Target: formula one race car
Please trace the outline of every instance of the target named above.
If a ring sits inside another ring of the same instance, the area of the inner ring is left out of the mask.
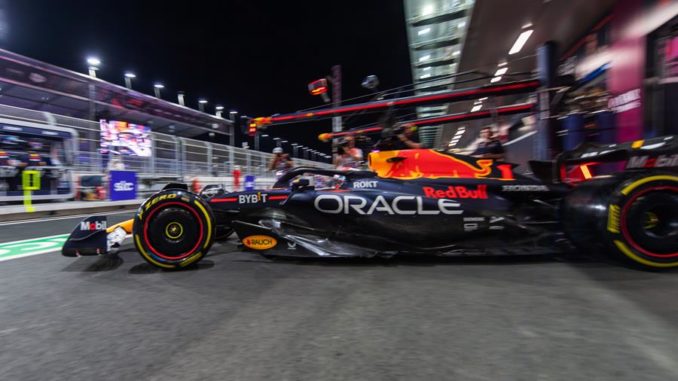
[[[89,217],[76,228],[63,248],[63,254],[69,256],[108,252],[130,234],[139,253],[152,265],[167,269],[179,269],[200,261],[207,253],[215,240],[229,235],[233,228],[245,250],[256,251],[268,256],[321,257],[388,257],[402,253],[436,255],[505,255],[550,254],[573,245],[586,252],[601,248],[637,265],[648,268],[678,267],[678,137],[670,136],[625,144],[586,146],[559,155],[554,161],[529,162],[534,177],[517,174],[513,164],[426,149],[372,152],[369,156],[370,171],[338,171],[313,168],[297,168],[283,175],[271,190],[229,193],[216,189],[198,194],[190,193],[185,185],[170,185],[144,202],[133,220],[107,228],[103,217]],[[323,188],[312,185],[308,175],[330,177],[334,183]],[[607,172],[611,175],[592,176],[592,172]]]

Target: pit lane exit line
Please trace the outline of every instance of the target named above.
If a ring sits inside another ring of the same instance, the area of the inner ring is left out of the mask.
[[[0,244],[0,262],[13,259],[30,256],[55,252],[60,250],[70,234],[61,234],[58,235],[36,238],[10,242]]]

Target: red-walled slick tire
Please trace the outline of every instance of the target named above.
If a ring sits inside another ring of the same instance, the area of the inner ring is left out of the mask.
[[[214,218],[208,204],[200,197],[184,190],[171,189],[159,192],[144,202],[139,209],[135,217],[133,232],[133,239],[136,247],[141,256],[149,263],[154,266],[165,269],[177,269],[184,268],[201,260],[209,250],[215,238],[215,227]]]

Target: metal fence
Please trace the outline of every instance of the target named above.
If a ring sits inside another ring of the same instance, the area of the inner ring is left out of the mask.
[[[250,174],[260,177],[274,175],[267,168],[273,154],[220,144],[179,137],[162,133],[152,132],[152,155],[148,157],[123,156],[125,169],[136,171],[143,178],[165,177],[188,178],[197,176],[206,177],[221,177],[230,176],[235,167],[239,165],[242,175]],[[100,154],[100,127],[98,122],[9,106],[0,104],[0,117],[13,120],[37,123],[50,126],[73,128],[78,134],[72,165],[75,172],[93,174],[105,171],[109,156]],[[295,158],[295,166],[314,166],[322,168],[330,168],[331,164]]]

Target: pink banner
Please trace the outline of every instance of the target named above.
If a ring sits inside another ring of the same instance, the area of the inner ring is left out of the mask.
[[[643,16],[642,0],[621,0],[614,9],[611,30],[611,38],[612,42],[610,49],[612,60],[608,78],[608,89],[611,95],[610,101],[612,108],[616,113],[617,141],[627,141],[640,139],[643,133],[642,94],[642,89],[645,61],[646,35],[638,35],[629,31],[629,26],[639,18]]]
[[[614,8],[611,29],[611,39],[612,43],[610,47],[611,65],[608,77],[608,90],[611,94],[610,107],[616,112],[617,140],[621,142],[639,139],[643,138],[644,129],[643,120],[644,80],[646,61],[647,37],[651,33],[663,25],[678,14],[678,2],[667,0],[620,0]]]

